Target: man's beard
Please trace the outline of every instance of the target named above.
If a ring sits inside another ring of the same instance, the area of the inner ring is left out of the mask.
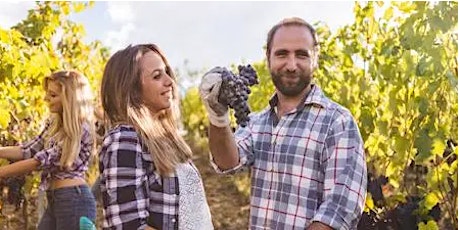
[[[281,72],[276,73],[272,71],[271,72],[272,81],[279,92],[288,97],[294,97],[300,95],[304,90],[304,89],[310,85],[312,78],[312,73],[308,73],[304,72],[289,74],[291,73]],[[290,77],[294,77],[299,79],[297,83],[294,85],[288,85],[287,83],[283,82],[284,81],[282,80]]]

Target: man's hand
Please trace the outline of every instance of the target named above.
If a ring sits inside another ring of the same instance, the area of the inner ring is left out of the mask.
[[[332,230],[334,229],[329,226],[320,222],[316,221],[314,221],[314,222],[310,224],[310,226],[306,229],[309,230]]]
[[[200,96],[204,104],[207,111],[209,120],[212,125],[219,127],[225,127],[229,126],[230,122],[227,105],[224,105],[218,102],[220,87],[222,83],[222,79],[221,75],[223,68],[219,67],[215,67],[204,75],[202,79],[200,84],[199,89]]]

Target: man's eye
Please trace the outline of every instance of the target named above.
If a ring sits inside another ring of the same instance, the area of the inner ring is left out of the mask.
[[[309,55],[307,54],[298,54],[297,56],[302,59],[310,58],[309,57]]]

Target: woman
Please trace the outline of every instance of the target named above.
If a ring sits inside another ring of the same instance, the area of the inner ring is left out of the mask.
[[[109,60],[105,68],[101,88],[102,104],[110,127],[104,139],[100,154],[101,187],[104,210],[104,229],[213,229],[212,222],[200,174],[191,160],[192,152],[178,132],[177,124],[178,98],[175,77],[164,55],[155,44],[143,44],[128,47],[115,53]]]
[[[42,170],[41,177],[40,190],[46,190],[48,205],[38,225],[38,230],[71,229],[80,229],[80,218],[88,218],[94,222],[96,215],[96,203],[85,180],[85,173],[88,168],[88,164],[94,149],[94,138],[92,96],[91,90],[87,78],[75,71],[57,71],[44,79],[44,88],[46,92],[45,100],[48,104],[51,115],[45,124],[42,132],[35,138],[18,146],[0,147],[0,157],[12,160],[20,160],[12,164],[0,167],[0,178],[15,176],[25,174],[34,170]]]

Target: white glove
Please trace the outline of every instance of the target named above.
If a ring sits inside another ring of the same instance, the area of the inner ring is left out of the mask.
[[[209,119],[211,124],[218,127],[225,127],[229,126],[230,122],[228,111],[228,107],[218,102],[219,91],[222,83],[222,79],[221,75],[223,68],[219,67],[215,67],[203,76],[200,84],[199,89],[200,96],[207,111]]]

